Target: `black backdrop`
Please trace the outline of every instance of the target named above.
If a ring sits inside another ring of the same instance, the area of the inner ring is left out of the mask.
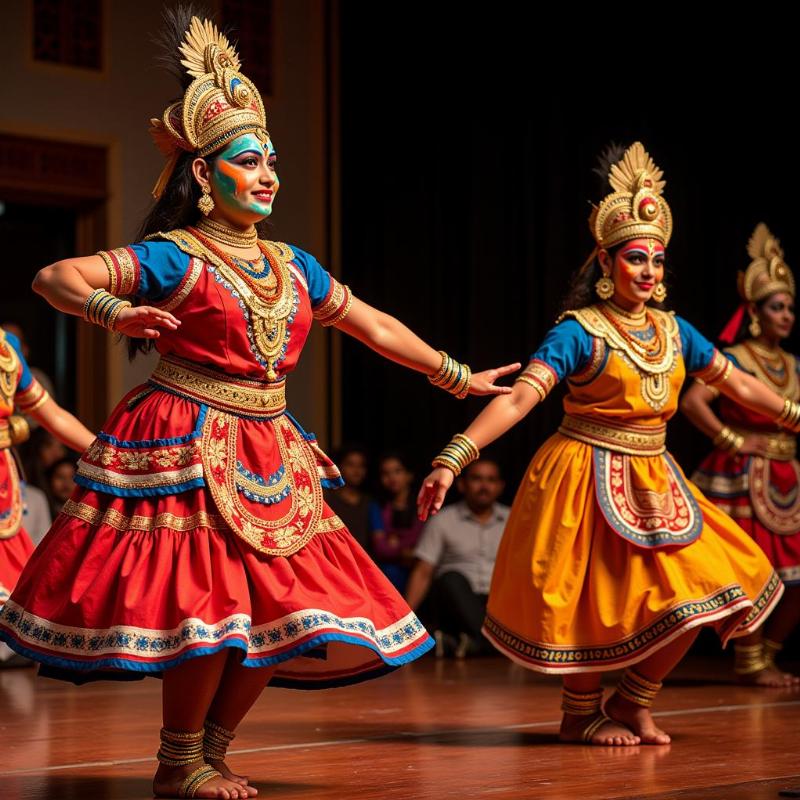
[[[365,4],[343,3],[341,25],[342,81],[343,275],[359,297],[401,318],[428,341],[478,369],[527,358],[552,323],[571,272],[582,263],[593,244],[585,221],[599,185],[591,172],[597,155],[611,140],[628,143],[640,138],[664,171],[676,226],[669,251],[669,305],[713,339],[736,307],[735,273],[747,265],[746,242],[756,223],[764,219],[783,243],[789,265],[800,265],[795,135],[777,79],[794,74],[791,54],[778,46],[779,20],[770,22],[772,39],[755,48],[749,39],[767,36],[756,19],[738,42],[730,31],[700,30],[689,17],[682,33],[667,34],[644,23],[608,38],[601,30],[576,33],[567,18],[532,28],[526,18],[505,13],[503,5],[481,7],[480,15],[451,11],[462,6],[410,3],[371,17]],[[452,434],[462,429],[486,401],[471,398],[462,403],[429,386],[425,378],[383,361],[355,342],[344,342],[344,438],[368,443],[374,453],[396,446],[408,452],[421,471]],[[562,410],[553,396],[491,450],[505,468],[511,494],[535,448],[556,428]],[[668,445],[689,472],[709,445],[678,415],[671,427]]]

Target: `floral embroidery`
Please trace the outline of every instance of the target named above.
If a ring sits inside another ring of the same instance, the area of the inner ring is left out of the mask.
[[[342,617],[325,610],[307,609],[255,627],[248,615],[236,614],[213,623],[194,618],[184,620],[172,630],[157,630],[127,626],[117,626],[106,629],[88,629],[63,626],[29,613],[12,601],[7,603],[3,611],[3,623],[17,641],[32,648],[84,659],[88,663],[106,657],[130,657],[160,661],[202,644],[211,645],[233,638],[244,640],[248,646],[248,658],[265,657],[277,651],[282,651],[323,633],[338,633],[352,634],[370,644],[381,653],[390,655],[426,638],[425,630],[413,612],[385,629],[377,629],[371,619],[358,617]]]

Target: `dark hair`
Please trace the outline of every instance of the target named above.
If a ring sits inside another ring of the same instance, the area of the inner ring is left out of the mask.
[[[751,318],[746,309],[739,327],[735,335],[733,343],[736,344],[747,339],[753,338],[749,330],[749,326],[751,323]],[[757,310],[761,311],[765,305],[775,293],[773,292],[760,300],[753,303]]]
[[[406,508],[400,509],[392,507],[392,526],[398,528],[411,528],[416,520],[416,507],[415,492],[412,485],[409,489]],[[406,471],[413,475],[414,471],[409,460],[406,455],[398,451],[386,451],[378,458],[378,473],[384,463],[389,460],[397,460]],[[381,484],[379,488],[379,495],[385,504],[392,499]]]

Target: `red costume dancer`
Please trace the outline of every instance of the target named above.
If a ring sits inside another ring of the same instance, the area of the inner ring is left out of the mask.
[[[29,434],[29,425],[24,417],[13,413],[15,408],[32,417],[70,447],[83,450],[93,438],[91,433],[75,418],[56,404],[37,380],[33,377],[21,351],[21,346],[17,337],[0,329],[0,609],[4,606],[34,548],[33,543],[24,528],[24,504],[19,471],[11,448],[27,439]],[[12,653],[0,643],[0,660],[6,660]]]
[[[378,676],[422,655],[434,644],[417,618],[323,500],[321,487],[339,484],[339,471],[285,409],[286,377],[296,365],[313,320],[353,335],[385,356],[424,373],[457,396],[505,393],[492,382],[517,365],[472,375],[469,368],[432,349],[398,321],[362,303],[299,247],[259,239],[254,225],[269,215],[278,186],[276,156],[257,89],[240,71],[236,51],[213,25],[178,13],[167,16],[187,76],[184,96],[153,123],[154,136],[169,160],[153,194],[159,199],[143,228],[143,242],[91,256],[56,263],[39,273],[35,286],[54,306],[135,338],[153,341],[162,357],[150,380],[124,397],[80,462],[76,481],[80,486],[25,570],[0,619],[0,632],[13,649],[45,664],[49,674],[81,681],[97,676],[163,674],[164,718],[154,790],[158,796],[242,798],[257,794],[244,777],[232,774],[223,760],[234,729],[266,684],[313,689],[346,684]],[[116,295],[133,297],[147,305],[133,306]]]
[[[737,675],[742,682],[768,686],[793,685],[800,680],[775,668],[774,659],[783,642],[800,621],[800,465],[796,458],[796,436],[782,431],[772,419],[748,409],[723,396],[719,398],[718,415],[710,408],[718,390],[698,382],[687,392],[680,407],[699,429],[711,437],[715,446],[692,477],[709,499],[731,516],[749,533],[768,557],[787,588],[785,595],[763,628],[735,645]],[[796,357],[780,349],[780,342],[790,334],[794,321],[795,283],[779,243],[763,223],[758,225],[747,247],[752,263],[739,277],[738,288],[743,301],[720,338],[730,346],[723,351],[738,366],[781,395],[794,401],[800,400],[799,364]]]

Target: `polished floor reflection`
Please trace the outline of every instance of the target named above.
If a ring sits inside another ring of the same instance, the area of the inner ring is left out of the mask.
[[[781,789],[800,788],[800,690],[756,690],[731,684],[723,661],[688,663],[666,686],[659,703],[660,724],[674,736],[670,746],[616,749],[558,745],[556,738],[559,709],[558,680],[531,674],[499,658],[466,662],[423,660],[390,676],[359,687],[313,692],[267,690],[241,728],[232,748],[231,765],[250,776],[263,798],[387,798],[541,798],[545,800],[585,798],[646,798],[650,800],[758,800],[777,797]],[[158,741],[160,685],[156,679],[127,684],[100,683],[79,688],[35,677],[32,669],[0,670],[0,725],[3,746],[0,757],[1,800],[137,800],[151,797],[150,783]]]

